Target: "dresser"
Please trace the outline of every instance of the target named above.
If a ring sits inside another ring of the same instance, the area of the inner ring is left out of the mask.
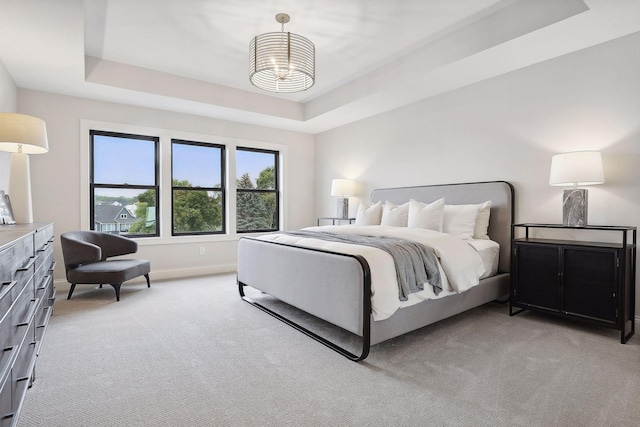
[[[55,265],[53,258],[53,223],[35,223],[20,225],[0,225],[0,352],[0,421],[0,427],[17,425],[20,412],[27,390],[35,379],[35,366],[55,300],[55,289],[53,285],[53,272]]]
[[[625,343],[635,333],[635,300],[636,246],[637,232],[636,227],[618,226],[594,226],[574,227],[552,224],[514,224],[514,236],[518,228],[525,230],[525,237],[515,238],[512,243],[512,258],[510,304],[510,316],[525,310],[535,310],[619,330],[621,343]],[[548,238],[530,238],[530,229],[544,229],[557,232],[569,230],[576,234],[588,232],[592,234],[601,233],[618,237],[618,242],[584,241]]]

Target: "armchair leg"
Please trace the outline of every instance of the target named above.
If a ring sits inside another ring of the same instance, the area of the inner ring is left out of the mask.
[[[67,300],[69,300],[71,297],[75,288],[76,284],[74,283],[72,283],[68,294]]]
[[[120,293],[121,283],[117,284],[111,284],[111,286],[115,289],[116,295],[116,300],[119,301],[120,301]]]
[[[150,288],[150,283],[149,274],[145,274],[144,277],[145,277],[147,282],[148,288]]]

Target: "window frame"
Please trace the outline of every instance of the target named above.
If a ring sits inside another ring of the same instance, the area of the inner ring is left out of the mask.
[[[227,201],[226,170],[227,155],[226,152],[226,145],[213,143],[189,140],[178,138],[171,138],[170,142],[171,152],[171,167],[170,171],[171,193],[171,237],[206,235],[218,235],[227,233],[227,217],[226,213],[227,209]],[[222,204],[221,211],[221,217],[222,227],[220,231],[183,232],[179,233],[175,232],[173,195],[176,190],[191,191],[213,191],[220,192]],[[174,155],[174,143],[178,144],[198,146],[210,148],[216,148],[220,149],[220,183],[221,187],[182,187],[173,185],[174,179],[173,173]]]
[[[143,238],[160,236],[160,183],[160,157],[159,152],[160,138],[156,136],[144,135],[122,132],[118,132],[89,129],[89,230],[95,230],[95,192],[96,188],[113,189],[155,190],[156,200],[155,206],[156,216],[155,233],[137,234],[131,236],[127,234],[127,237]],[[102,183],[96,185],[94,174],[95,168],[94,145],[94,137],[96,135],[116,138],[129,139],[135,139],[154,142],[154,185],[109,184]],[[116,226],[116,232],[120,235],[119,227]]]
[[[238,230],[237,209],[236,205],[235,232],[238,234],[269,232],[280,231],[280,179],[280,150],[274,150],[241,146],[235,146],[236,161],[236,173],[235,180],[238,180],[237,165],[237,153],[240,151],[245,151],[272,154],[274,155],[274,175],[275,181],[273,190],[255,188],[251,189],[236,188],[236,192],[235,196],[237,201],[238,194],[243,193],[249,193],[266,194],[273,193],[275,196],[275,216],[274,220],[276,228],[270,229]]]

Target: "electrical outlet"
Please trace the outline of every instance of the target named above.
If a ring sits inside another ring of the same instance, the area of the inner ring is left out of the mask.
[[[199,252],[200,255],[204,255],[205,253],[205,247],[200,247]]]

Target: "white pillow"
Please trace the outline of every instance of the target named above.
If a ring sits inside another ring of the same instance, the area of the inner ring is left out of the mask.
[[[365,203],[361,203],[358,208],[356,216],[355,225],[380,225],[382,213],[382,205],[381,201],[379,201],[371,206]]]
[[[411,199],[409,203],[408,222],[408,227],[413,228],[420,228],[433,230],[442,232],[443,228],[443,218],[445,202],[444,197],[429,204],[424,203]]]
[[[479,209],[476,221],[473,237],[475,239],[480,239],[489,240],[488,231],[489,222],[490,218],[490,209],[492,205],[492,201],[487,201],[483,203],[478,205]]]
[[[473,238],[478,214],[480,205],[444,205],[443,232],[461,237],[468,240]]]
[[[399,206],[392,203],[386,200],[382,212],[381,225],[403,227],[407,227],[408,223],[409,202]]]

